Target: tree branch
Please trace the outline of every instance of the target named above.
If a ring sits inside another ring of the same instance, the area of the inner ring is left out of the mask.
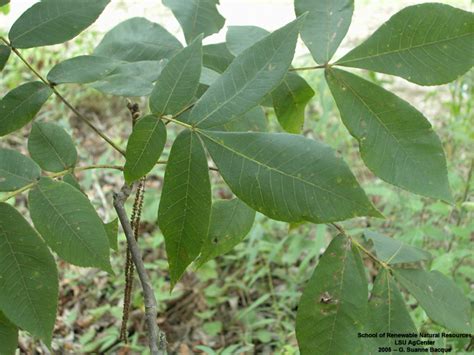
[[[157,314],[157,304],[152,286],[143,262],[141,252],[135,239],[131,225],[124,207],[126,201],[130,195],[131,191],[131,187],[125,184],[119,193],[114,193],[114,206],[124,231],[134,264],[142,286],[145,306],[145,315],[148,327],[149,344],[151,355],[166,354],[166,349],[167,345],[165,333],[161,331],[156,322]]]
[[[37,182],[37,181],[31,183],[26,185],[21,188],[11,192],[0,198],[0,203],[1,203],[5,202],[11,198],[12,198],[19,194],[29,190],[30,189],[36,186]]]
[[[375,255],[368,250],[356,240],[349,235],[341,225],[334,223],[329,223],[329,225],[330,225],[336,229],[341,234],[347,238],[360,250],[384,268],[388,270],[391,269],[389,265],[375,256]]]
[[[104,133],[98,128],[87,118],[83,115],[71,104],[61,95],[52,83],[47,80],[27,61],[15,47],[13,47],[9,41],[3,37],[0,37],[0,40],[4,42],[18,57],[28,68],[33,74],[45,84],[51,88],[56,96],[84,122],[112,147],[122,155],[125,156],[125,151],[123,150],[117,145]]]
[[[328,67],[330,65],[319,65],[315,66],[305,67],[294,68],[290,68],[289,71],[305,71],[309,70],[324,69]]]
[[[46,176],[50,178],[58,178],[64,176],[69,173],[89,170],[96,169],[113,169],[123,171],[123,167],[115,165],[90,165],[88,166],[76,167],[65,170],[60,172],[47,175]],[[28,190],[35,187],[39,180],[37,180],[18,189],[11,192],[0,198],[0,202],[5,202],[11,198],[15,197],[15,196]],[[163,162],[157,162],[158,165]]]
[[[178,125],[185,127],[185,128],[193,130],[194,128],[193,126],[175,119],[174,120],[173,116],[168,115],[164,115],[159,118],[167,120],[168,122],[172,122]]]
[[[93,165],[77,167],[72,168],[56,173],[46,175],[47,177],[55,179],[55,178],[59,178],[69,173],[71,173],[89,170],[98,169],[110,169],[123,171],[125,167],[117,165],[97,164],[98,165]],[[28,190],[35,187],[38,182],[39,181],[35,181],[31,183],[9,193],[0,198],[0,202],[5,202],[11,198],[15,197],[15,196]],[[162,165],[167,164],[167,160],[160,160],[155,163],[158,165]],[[213,167],[209,167],[209,170],[219,172],[218,168]]]

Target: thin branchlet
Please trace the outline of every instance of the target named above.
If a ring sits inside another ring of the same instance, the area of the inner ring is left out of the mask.
[[[391,270],[390,266],[385,262],[376,257],[373,253],[368,250],[362,245],[348,234],[342,226],[338,224],[334,223],[330,223],[331,226],[338,230],[338,232],[350,240],[352,244],[353,244],[361,251],[378,264],[385,269],[390,270]]]
[[[122,318],[122,323],[120,333],[120,339],[126,343],[128,338],[127,324],[128,322],[131,303],[131,297],[133,289],[134,267],[130,247],[127,245],[125,271],[125,285],[124,300]],[[145,183],[146,179],[144,176],[140,181],[137,187],[131,218],[131,223],[135,240],[138,240],[139,234],[139,229],[142,211],[143,209],[143,203],[145,188]]]
[[[156,321],[157,315],[157,304],[156,299],[151,282],[145,268],[143,261],[141,252],[135,239],[133,229],[128,218],[124,205],[131,193],[131,187],[125,184],[120,191],[114,194],[114,206],[124,231],[136,270],[140,280],[143,292],[145,307],[145,316],[148,327],[150,352],[152,355],[167,354],[167,346],[166,335],[158,326]]]
[[[0,40],[6,44],[12,51],[26,66],[34,75],[46,85],[50,87],[53,92],[74,114],[85,123],[96,133],[113,148],[117,151],[122,155],[125,156],[125,151],[123,150],[116,144],[103,132],[97,127],[86,117],[82,114],[68,101],[62,95],[56,88],[55,84],[50,82],[37,71],[22,55],[17,48],[13,47],[9,41],[5,37],[0,37]]]
[[[125,270],[124,269],[125,279],[125,283],[124,298],[121,329],[120,332],[120,339],[126,343],[128,342],[128,335],[127,326],[129,318],[129,314],[131,305],[131,298],[133,289],[134,267],[130,247],[127,243]],[[139,229],[143,205],[146,177],[142,177],[137,186],[131,217],[131,224],[133,231],[135,240],[138,240],[139,234]],[[127,107],[130,112],[132,123],[133,128],[141,115],[139,105],[128,100]]]

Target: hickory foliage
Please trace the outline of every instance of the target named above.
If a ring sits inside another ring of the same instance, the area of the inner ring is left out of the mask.
[[[162,26],[139,16],[126,20],[109,31],[91,53],[64,60],[50,69],[46,79],[24,83],[5,94],[0,103],[0,136],[6,136],[29,124],[51,96],[58,95],[62,86],[71,83],[87,85],[107,95],[148,98],[148,109],[135,124],[124,153],[124,179],[129,185],[145,177],[159,161],[167,139],[168,123],[182,128],[173,143],[166,168],[157,221],[164,236],[173,288],[193,261],[198,266],[233,249],[251,229],[256,212],[287,223],[331,223],[357,217],[384,218],[367,196],[346,162],[328,144],[300,135],[306,108],[315,92],[291,65],[299,35],[324,74],[347,131],[358,141],[362,159],[374,174],[389,183],[420,195],[453,203],[442,144],[424,114],[393,93],[345,69],[358,68],[394,75],[419,85],[440,85],[452,81],[473,67],[474,14],[444,4],[428,3],[410,6],[395,14],[366,40],[336,61],[331,60],[349,28],[354,8],[354,0],[294,0],[296,19],[271,33],[254,25],[229,27],[225,43],[203,45],[203,38],[222,30],[225,20],[218,12],[218,0],[162,0],[181,24],[186,44],[180,42]],[[54,256],[78,266],[99,268],[110,272],[110,248],[116,248],[117,227],[103,222],[73,176],[80,168],[74,140],[63,128],[48,119],[33,121],[28,141],[29,157],[11,149],[0,149],[0,191],[5,192],[0,204],[0,353],[9,354],[15,351],[18,328],[50,344],[57,311],[58,273]],[[470,303],[451,279],[438,272],[426,270],[423,263],[432,257],[429,253],[373,231],[363,233],[366,247],[340,230],[322,256],[303,293],[296,318],[296,334],[302,354],[324,354],[369,353],[376,348],[357,340],[357,332],[383,331],[402,332],[416,331],[399,287],[411,293],[433,321],[453,332],[471,332]],[[98,18],[110,0],[42,0],[18,17],[0,46],[0,70],[5,67],[10,56],[19,54],[21,50],[63,43],[74,38]],[[232,200],[213,200],[208,164],[211,159],[235,196]],[[28,206],[32,224],[6,200],[28,190]],[[370,295],[362,256],[373,256],[379,271]],[[268,132],[262,107],[273,107],[284,133]],[[379,346],[391,346],[391,339],[377,339]]]

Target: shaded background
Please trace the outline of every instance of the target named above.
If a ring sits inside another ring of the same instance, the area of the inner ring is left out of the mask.
[[[251,233],[233,252],[208,263],[196,272],[190,270],[170,295],[166,257],[162,237],[155,223],[164,170],[158,166],[148,178],[140,242],[159,302],[159,324],[166,331],[172,351],[181,354],[201,353],[216,354],[256,353],[261,354],[298,354],[294,331],[296,310],[301,292],[317,261],[335,232],[325,225],[305,224],[290,230],[287,224],[273,221],[259,213]],[[430,267],[452,277],[473,301],[473,260],[470,245],[474,239],[473,200],[471,184],[466,180],[473,161],[474,137],[473,91],[474,75],[472,71],[449,85],[424,88],[390,76],[357,71],[366,78],[393,91],[422,111],[434,126],[444,145],[447,157],[450,182],[457,204],[453,206],[403,191],[376,178],[362,163],[355,140],[351,138],[343,125],[320,71],[301,73],[317,93],[307,109],[304,136],[325,141],[342,154],[374,203],[387,218],[383,220],[360,218],[342,223],[351,235],[358,235],[367,227],[428,250],[435,256]],[[124,353],[146,353],[142,298],[136,281],[130,324],[131,343],[127,348],[118,342],[122,306],[125,238],[120,235],[121,249],[111,255],[115,276],[91,269],[79,268],[60,262],[61,281],[60,306],[53,342],[53,352],[74,354],[90,352]],[[21,51],[44,75],[56,63],[79,54],[89,54],[105,32],[121,21],[134,16],[143,16],[164,26],[184,43],[184,38],[171,12],[158,1],[122,1],[114,0],[92,27],[68,44]],[[132,129],[125,98],[107,96],[79,85],[67,85],[60,88],[68,100],[123,147]],[[76,118],[58,100],[51,98],[36,119],[58,123],[68,130],[76,140],[81,164],[123,164],[123,160]],[[272,31],[294,18],[292,0],[222,0],[219,10],[227,20],[226,25],[256,25]],[[392,15],[403,7],[422,2],[409,0],[356,0],[356,8],[351,27],[335,58],[361,42]],[[78,174],[82,186],[105,222],[115,218],[112,206],[112,192],[123,183],[121,173],[106,171],[89,171]],[[33,77],[13,55],[1,76],[0,87],[1,95]],[[4,34],[19,15],[36,1],[12,1],[10,15],[0,15],[0,32]],[[30,129],[28,125],[22,130],[0,140],[0,146],[14,148],[26,153],[26,142]],[[442,330],[429,320],[410,296],[408,302],[417,327],[429,332]],[[49,353],[45,346],[23,333],[20,337],[21,347],[26,353]],[[214,198],[230,198],[231,194],[217,174],[212,172]],[[297,67],[314,64],[301,42],[294,62]],[[472,11],[472,2],[468,0],[439,1]],[[270,129],[280,131],[272,109],[266,111]],[[206,39],[206,44],[225,40],[225,27],[222,32]],[[25,195],[17,197],[15,203],[27,216]],[[164,160],[177,131],[171,131],[164,154]],[[366,260],[371,279],[376,273],[370,260]],[[466,343],[454,341],[452,346],[461,350]],[[142,110],[146,110],[145,100],[139,102]]]

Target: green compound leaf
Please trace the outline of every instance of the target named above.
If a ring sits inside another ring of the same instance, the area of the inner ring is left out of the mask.
[[[28,149],[32,158],[43,170],[51,172],[60,172],[68,169],[74,167],[77,161],[77,152],[73,142],[70,136],[63,128],[56,124],[52,123],[34,122],[28,141]]]
[[[47,80],[55,84],[72,83],[90,83],[101,79],[105,77],[115,70],[122,62],[111,58],[95,56],[84,55],[68,59],[54,66],[47,75]]]
[[[153,84],[158,78],[167,60],[161,60],[159,61],[141,61],[121,64],[108,75],[100,80],[91,84],[90,86],[103,93],[118,96],[138,97],[150,95],[153,89]]]
[[[118,251],[118,218],[115,218],[115,219],[108,223],[104,223],[104,227],[106,231],[108,237],[109,243],[110,248],[114,250],[114,251]]]
[[[48,346],[51,342],[52,334],[56,316],[58,293],[58,273],[54,259],[47,247],[35,231],[21,215],[11,206],[5,203],[0,203],[0,290],[0,308],[7,318],[19,327],[42,339]]]
[[[208,68],[213,70],[219,73],[223,73],[232,62],[235,58],[229,51],[225,43],[220,43],[216,44],[212,44],[203,46],[203,65]]]
[[[29,82],[18,87],[6,94],[0,102],[0,136],[4,136],[21,128],[32,120],[53,92],[50,87],[41,82]]]
[[[124,174],[126,182],[130,184],[144,176],[151,171],[157,162],[163,151],[166,141],[167,134],[165,125],[159,118],[150,115],[144,117],[137,122],[128,141],[126,152],[126,163],[124,169]]]
[[[305,80],[296,74],[292,73],[288,73],[285,77],[281,85],[274,90],[271,95],[277,119],[284,130],[290,133],[301,133],[304,124],[305,112],[306,106],[314,95],[315,93],[313,90]]]
[[[420,85],[436,85],[448,83],[468,71],[474,64],[474,55],[472,55],[472,44],[474,40],[474,14],[447,5],[435,3],[426,3],[407,7],[396,14],[378,29],[371,37],[337,61],[338,65],[361,68],[399,76]]]
[[[271,97],[277,118],[284,130],[290,133],[300,133],[304,122],[304,114],[305,108],[310,99],[314,96],[314,91],[303,78],[294,73],[287,73],[282,82],[271,94]],[[238,55],[251,46],[256,42],[270,33],[262,28],[254,26],[230,26],[226,36],[227,45],[229,49],[234,55]]]
[[[219,4],[219,0],[163,0],[163,4],[172,10],[174,15],[182,27],[187,44],[191,42],[201,34],[202,34],[206,37],[220,31],[220,29],[224,26],[225,20],[220,14],[217,9],[217,4]]]
[[[240,117],[246,112],[259,104],[266,95],[279,85],[291,64],[294,54],[298,32],[303,18],[299,18],[264,38],[245,51],[234,60],[227,69],[214,83],[197,102],[188,118],[188,122],[207,129],[222,125],[236,117]]]
[[[156,61],[165,58],[169,58],[182,48],[181,44],[177,39],[161,26],[144,18],[136,17],[127,20],[119,24],[110,30],[95,49],[93,55],[112,58],[129,62],[146,61]]]
[[[38,165],[34,161],[18,152],[14,150],[0,148],[0,191],[4,192],[17,190],[36,181],[41,176],[41,171]]]
[[[378,274],[374,283],[371,296],[368,307],[369,323],[368,333],[417,333],[417,330],[407,310],[403,297],[397,287],[396,283],[388,271],[382,269]],[[373,339],[377,346],[395,346],[395,338],[379,338]]]
[[[298,307],[296,322],[296,334],[301,354],[363,354],[363,342],[357,338],[357,333],[363,329],[367,315],[368,287],[363,264],[358,250],[354,247],[348,239],[342,236],[337,236],[330,244],[318,263],[311,278],[305,288]]]
[[[213,130],[223,131],[230,132],[246,132],[250,131],[257,132],[263,132],[268,130],[267,123],[267,119],[264,111],[261,106],[257,106],[239,117],[234,118],[233,120],[227,122],[221,126],[214,127]]]
[[[44,0],[35,4],[21,15],[13,25],[9,33],[9,37],[13,46],[17,48],[28,48],[58,44],[65,42],[75,37],[94,22],[98,18],[110,1],[111,0],[81,0],[80,4],[75,0]]]
[[[10,56],[11,51],[9,47],[5,45],[0,45],[0,72],[3,70]]]
[[[445,157],[441,142],[433,130],[428,120],[418,111],[408,103],[390,92],[355,75],[341,70],[331,69],[326,72],[326,79],[341,114],[342,119],[351,134],[358,140],[362,157],[367,167],[382,179],[392,184],[418,194],[451,202],[452,198],[449,186]]]
[[[50,247],[62,258],[72,264],[85,267],[96,267],[111,272],[109,257],[109,244],[107,234],[100,218],[86,196],[81,192],[67,183],[54,181],[48,178],[42,178],[34,189],[30,191],[29,196],[30,215],[36,228]]]
[[[420,306],[425,310],[427,315],[435,322],[454,332],[467,333],[471,333],[471,308],[470,301],[464,296],[462,292],[453,281],[437,271],[433,271],[429,272],[421,269],[397,269],[393,272],[397,279],[418,301]]]
[[[295,12],[297,16],[301,15],[308,11],[308,16],[301,30],[301,35],[303,40],[317,63],[324,64],[328,63],[333,56],[347,32],[351,23],[354,7],[354,0],[295,0]]]
[[[69,173],[65,175],[64,175],[62,180],[66,183],[72,186],[78,190],[79,191],[83,192],[81,187],[77,179],[73,173]]]
[[[403,263],[411,263],[426,260],[430,260],[432,257],[430,253],[421,249],[408,245],[396,239],[388,237],[378,233],[370,231],[364,231],[364,237],[373,242],[375,251],[378,258],[386,263],[391,265]]]
[[[381,216],[369,201],[345,162],[335,156],[335,152],[329,147],[314,140],[307,139],[298,135],[271,133],[243,133],[200,131],[208,149],[222,176],[237,197],[254,209],[274,219],[289,222],[297,222],[308,221],[316,223],[324,223],[352,218],[358,216]]]
[[[120,96],[132,96],[136,97],[149,95],[153,89],[153,84],[157,79],[166,61],[165,59],[159,61],[151,60],[147,60],[132,62],[128,62],[107,57],[93,56],[81,56],[72,58],[58,64],[48,73],[48,80],[53,83],[57,84],[70,83],[92,83],[91,86],[105,94]]]
[[[182,48],[181,43],[161,26],[144,18],[135,17],[125,21],[116,26],[106,34],[94,51],[92,55],[128,62],[120,64],[111,72],[90,86],[104,93],[119,96],[138,97],[150,95],[153,89],[153,84],[158,78],[166,62],[166,58],[170,58]]]
[[[201,68],[201,73],[199,81],[199,83],[205,86],[211,86],[219,77],[220,75],[221,74],[211,69],[204,67]]]
[[[188,266],[200,253],[202,244],[207,236],[211,210],[211,189],[205,152],[199,137],[193,132],[183,131],[176,139],[172,147],[166,169],[163,188],[158,215],[158,224],[164,236],[169,264],[172,289],[181,277]]]
[[[2,312],[0,312],[0,355],[14,355],[17,348],[18,340],[18,328],[8,320]]]
[[[229,51],[232,55],[237,56],[265,37],[272,33],[258,26],[229,26],[226,35],[226,44]],[[270,94],[268,94],[261,100],[260,105],[267,107],[272,107],[272,102]],[[280,85],[276,90],[280,89],[285,86],[284,83],[286,76],[285,77]]]
[[[197,262],[199,267],[208,261],[226,253],[232,250],[235,246],[241,242],[250,231],[254,222],[256,212],[237,198],[230,200],[222,200],[213,202],[208,236],[202,247],[201,254]]]
[[[229,26],[226,35],[226,44],[229,51],[232,55],[237,56],[257,42],[265,37],[270,34],[270,32],[262,28],[255,26]]]
[[[198,37],[195,41],[175,55],[164,67],[150,96],[150,107],[151,111],[159,116],[164,115],[175,115],[190,104],[195,95],[199,85],[201,75],[202,63],[202,37]]]

